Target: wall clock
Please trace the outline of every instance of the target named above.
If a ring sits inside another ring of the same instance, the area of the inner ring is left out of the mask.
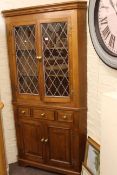
[[[95,49],[101,60],[109,66],[115,69],[117,69],[117,0],[90,0],[89,3],[89,28],[92,41]]]

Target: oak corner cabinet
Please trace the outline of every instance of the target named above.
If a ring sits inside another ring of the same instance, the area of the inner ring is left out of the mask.
[[[87,54],[86,45],[87,47],[86,32],[86,17],[87,1],[77,1],[71,2],[56,4],[8,10],[2,12],[5,18],[7,31],[8,48],[10,73],[12,90],[12,97],[14,109],[14,115],[16,130],[18,150],[18,161],[20,165],[27,166],[28,165],[63,174],[70,175],[80,175],[82,162],[84,157],[84,153],[87,131]]]

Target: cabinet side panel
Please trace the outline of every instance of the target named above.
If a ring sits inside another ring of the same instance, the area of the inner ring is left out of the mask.
[[[82,107],[86,107],[87,105],[87,41],[86,24],[86,9],[78,9],[78,14],[77,12],[78,20],[78,47],[79,45],[78,50],[78,67],[79,83],[79,91],[80,93],[78,94],[80,102],[80,106]]]

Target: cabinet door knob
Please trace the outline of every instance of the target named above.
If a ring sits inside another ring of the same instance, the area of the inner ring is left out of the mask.
[[[45,139],[45,143],[49,142],[48,141],[48,139]]]
[[[21,111],[22,114],[25,114],[25,111]]]
[[[41,142],[44,142],[44,138],[43,139],[42,137]]]
[[[68,119],[67,118],[66,114],[65,116],[63,116],[64,119]]]
[[[45,113],[42,113],[41,116],[44,117],[45,115]]]
[[[42,57],[40,56],[35,57],[38,59],[36,60],[42,61]]]

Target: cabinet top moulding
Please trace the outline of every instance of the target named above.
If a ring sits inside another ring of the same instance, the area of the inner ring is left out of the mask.
[[[82,8],[80,9],[86,9],[87,7],[87,1],[74,1],[70,2],[66,2],[58,3],[43,5],[38,6],[34,6],[30,7],[22,8],[7,10],[2,11],[4,17],[9,17],[22,15],[31,14],[42,13],[47,12],[58,11],[65,10],[78,9]]]

